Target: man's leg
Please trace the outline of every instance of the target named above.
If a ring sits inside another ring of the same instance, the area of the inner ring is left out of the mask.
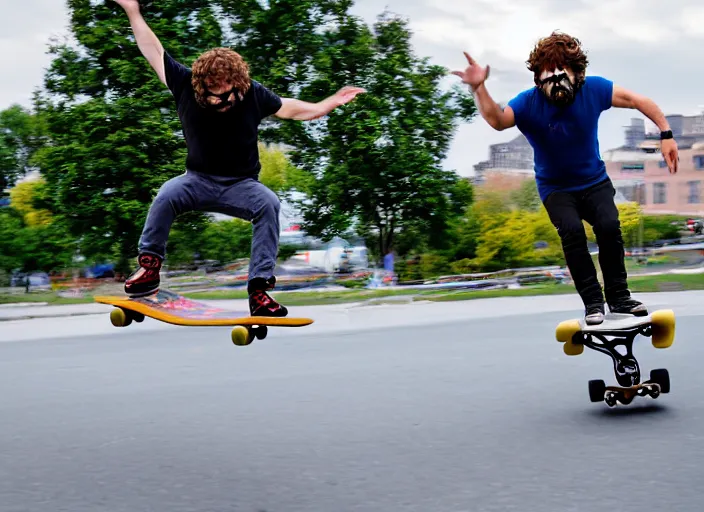
[[[279,218],[280,202],[275,193],[254,178],[221,181],[223,189],[214,211],[249,221],[253,224],[253,234],[249,270],[248,289],[250,305],[250,311],[253,316],[286,316],[289,312],[268,295],[267,291],[273,289],[276,281],[274,274],[279,246],[280,223]]]
[[[586,321],[591,324],[598,324],[603,321],[604,309],[604,300],[601,288],[597,278],[597,273],[587,246],[587,237],[579,210],[577,198],[573,194],[561,192],[554,192],[546,198],[545,207],[552,222],[555,226],[561,239],[565,259],[576,288],[584,304]]]
[[[632,299],[628,288],[624,246],[619,217],[619,212],[614,200],[615,190],[611,181],[607,180],[584,192],[583,203],[585,218],[593,227],[599,249],[599,261],[604,279],[604,293],[611,313],[625,313],[639,315],[647,315],[647,308],[639,302]]]
[[[138,269],[128,278],[125,284],[125,293],[134,296],[150,294],[159,289],[160,277],[159,273],[166,254],[166,246],[171,227],[176,217],[183,213],[199,209],[215,200],[215,190],[212,184],[207,179],[189,171],[164,183],[150,207],[139,243]]]

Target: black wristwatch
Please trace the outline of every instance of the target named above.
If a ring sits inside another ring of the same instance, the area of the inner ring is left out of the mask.
[[[671,130],[666,130],[668,131],[661,131],[660,135],[660,139],[662,140],[667,139],[671,139],[673,138],[673,134]]]

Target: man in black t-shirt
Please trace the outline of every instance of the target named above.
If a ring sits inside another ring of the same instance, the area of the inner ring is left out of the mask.
[[[312,120],[326,115],[335,108],[353,100],[364,89],[347,86],[318,104],[280,97],[249,77],[248,66],[236,52],[225,48],[216,48],[201,55],[190,69],[173,59],[164,49],[141,15],[138,0],[115,0],[126,12],[140,50],[174,98],[187,146],[186,172],[164,183],[152,204],[139,243],[138,268],[126,281],[125,290],[128,295],[141,296],[154,293],[160,286],[160,269],[165,256],[169,231],[177,215],[194,210],[217,212],[251,221],[253,225],[253,234],[248,286],[250,311],[253,316],[287,316],[287,309],[272,299],[267,293],[275,284],[274,269],[278,252],[280,203],[276,195],[259,181],[258,126],[264,118],[273,115],[283,119]]]

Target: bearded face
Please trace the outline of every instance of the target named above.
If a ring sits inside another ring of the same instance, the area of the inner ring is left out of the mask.
[[[573,70],[557,68],[551,71],[543,71],[539,78],[539,85],[548,100],[553,104],[559,107],[564,108],[570,105],[574,102],[578,88]]]

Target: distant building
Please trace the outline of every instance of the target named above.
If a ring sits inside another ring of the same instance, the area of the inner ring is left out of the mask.
[[[692,116],[676,115],[666,116],[678,145],[680,156],[680,160],[677,174],[671,176],[660,150],[659,131],[646,133],[645,122],[641,119],[631,119],[631,125],[625,128],[625,146],[604,152],[602,156],[609,174],[617,190],[626,200],[638,202],[646,213],[659,214],[672,214],[698,216],[704,215],[704,195],[701,187],[704,182],[704,113]]]
[[[680,160],[677,174],[670,174],[662,155],[647,144],[640,148],[630,150],[626,148],[622,148],[605,152],[604,159],[608,173],[614,183],[615,188],[628,200],[638,202],[646,213],[659,214],[672,214],[696,216],[704,216],[704,138],[703,134],[703,141],[690,144],[678,140]]]
[[[494,144],[489,147],[489,159],[481,162],[474,166],[475,175],[473,181],[476,185],[487,189],[502,190],[511,190],[517,188],[527,179],[534,179],[533,150],[526,138],[522,134],[507,142]]]
[[[528,140],[521,134],[507,142],[490,145],[489,150],[489,159],[474,166],[474,169],[477,175],[488,169],[512,169],[533,170],[533,150]]]

